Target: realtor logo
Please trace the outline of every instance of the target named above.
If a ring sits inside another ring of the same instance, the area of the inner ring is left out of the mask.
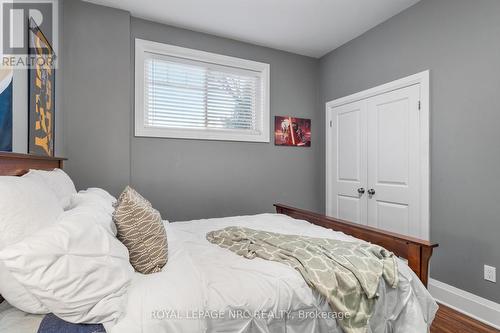
[[[1,22],[0,27],[1,31],[0,35],[1,47],[0,53],[2,57],[2,67],[19,68],[33,68],[33,59],[30,59],[30,48],[47,48],[47,52],[54,53],[54,43],[57,42],[56,29],[56,18],[57,0],[41,0],[37,1],[33,0],[22,1],[14,0],[1,0],[0,14]],[[44,35],[45,45],[31,45],[33,31],[35,31],[40,35]],[[55,66],[54,62],[51,66]]]

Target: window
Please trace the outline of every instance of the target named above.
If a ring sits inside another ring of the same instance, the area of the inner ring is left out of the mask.
[[[238,141],[269,142],[269,65],[262,63],[174,46],[144,40],[136,39],[135,72],[135,136]]]

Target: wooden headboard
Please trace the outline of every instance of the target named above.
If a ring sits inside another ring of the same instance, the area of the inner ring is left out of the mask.
[[[4,152],[0,152],[0,176],[21,176],[29,171],[29,169],[51,170],[55,168],[62,168],[65,158],[49,157],[15,153]]]

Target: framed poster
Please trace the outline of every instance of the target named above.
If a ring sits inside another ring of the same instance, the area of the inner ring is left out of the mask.
[[[28,139],[28,150],[30,154],[49,156],[54,156],[55,111],[55,73],[54,64],[56,56],[50,43],[33,19],[31,18],[29,22],[29,53],[32,63],[29,72],[29,116]]]
[[[13,132],[13,106],[12,97],[13,73],[12,69],[1,68],[0,71],[0,151],[5,151],[12,152]]]
[[[287,116],[275,116],[275,145],[280,146],[286,146],[311,147],[311,120],[309,119],[298,118]]]

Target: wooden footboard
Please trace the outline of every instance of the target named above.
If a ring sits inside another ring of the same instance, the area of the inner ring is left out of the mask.
[[[279,204],[275,204],[277,213],[287,215],[293,218],[305,220],[317,225],[337,231],[338,231],[383,247],[400,257],[407,259],[409,267],[415,272],[425,286],[427,286],[428,280],[428,271],[429,263],[433,250],[438,244],[374,228],[340,220],[316,213]]]

